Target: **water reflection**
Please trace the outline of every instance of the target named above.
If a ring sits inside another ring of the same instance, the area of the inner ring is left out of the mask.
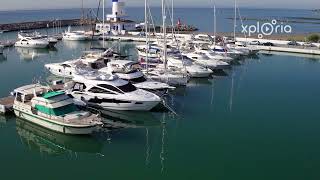
[[[5,61],[7,61],[7,57],[3,54],[0,54],[0,63],[1,63]]]
[[[54,132],[38,126],[23,120],[17,118],[16,123],[16,128],[17,132],[21,139],[22,144],[23,144],[30,150],[51,155],[75,154],[81,152],[93,154],[99,154],[103,147],[103,143],[97,139],[89,136],[70,136]]]
[[[26,61],[35,60],[41,57],[47,56],[51,52],[57,51],[57,49],[56,48],[46,49],[39,49],[27,48],[23,48],[17,47],[16,49],[20,56],[21,61],[22,60],[28,60]]]
[[[6,124],[8,122],[9,118],[1,114],[0,115],[0,124]]]
[[[188,85],[187,83],[187,87],[196,87],[205,86],[212,85],[213,81],[211,79],[201,78],[192,78],[191,80],[190,78]]]
[[[161,123],[158,115],[162,113],[142,112],[129,112],[125,111],[105,110],[101,110],[101,115],[103,118],[103,122],[105,123],[105,127],[113,129],[126,128],[135,128],[156,127],[161,125]]]
[[[81,48],[90,49],[91,47],[91,42],[89,41],[69,41],[65,40],[63,41],[62,41],[64,46],[69,49],[83,49]]]

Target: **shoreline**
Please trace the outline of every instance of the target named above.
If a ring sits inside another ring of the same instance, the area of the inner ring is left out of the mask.
[[[318,34],[320,37],[320,31],[318,32],[313,32],[299,33],[281,34],[275,34],[268,36],[264,36],[262,39],[274,40],[291,41],[297,41],[306,42],[306,38],[310,35],[314,34]],[[258,38],[258,34],[253,34],[250,36],[244,36],[244,34],[242,33],[236,33],[236,37],[241,38],[248,38],[255,39],[259,39],[261,38]],[[233,36],[233,32],[216,32],[217,36],[229,36],[227,37]],[[213,33],[211,32],[198,32],[195,34],[208,34],[213,35]]]

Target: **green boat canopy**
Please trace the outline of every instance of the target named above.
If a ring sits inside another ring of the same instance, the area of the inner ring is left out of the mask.
[[[76,106],[73,104],[68,105],[63,107],[57,108],[54,109],[39,105],[36,105],[35,108],[36,109],[39,111],[48,115],[61,116],[63,116],[69,113],[70,113],[74,112],[78,110]]]
[[[50,98],[65,94],[63,91],[51,91],[53,92],[49,92],[43,95],[43,98],[47,99],[51,99]]]

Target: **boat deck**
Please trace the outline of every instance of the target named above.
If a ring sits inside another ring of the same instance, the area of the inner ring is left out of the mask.
[[[9,97],[1,98],[0,101],[0,113],[6,114],[7,113],[11,111],[12,111],[14,102],[14,97],[10,96]]]

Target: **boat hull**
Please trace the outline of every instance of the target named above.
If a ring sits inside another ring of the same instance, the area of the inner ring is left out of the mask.
[[[45,118],[32,114],[18,110],[19,109],[14,109],[14,112],[17,117],[25,120],[32,123],[47,129],[57,132],[65,134],[74,135],[87,135],[91,134],[95,131],[97,130],[97,129],[96,125],[90,126],[78,127],[66,126],[58,124],[51,122]]]
[[[159,81],[165,83],[166,83],[171,86],[186,86],[189,80],[189,77],[182,77],[184,78],[178,77],[169,77],[165,75],[156,76],[152,75],[149,75],[149,78],[153,80]]]
[[[30,48],[34,48],[43,49],[48,48],[48,44],[24,44],[16,43],[15,46],[16,47]]]
[[[202,72],[198,73],[200,72],[195,72],[187,71],[190,77],[195,78],[205,78],[209,77],[212,73],[213,72]]]
[[[82,36],[68,37],[64,36],[63,39],[63,40],[70,41],[84,41],[88,40],[88,37]]]
[[[99,104],[95,103],[90,103],[89,101],[88,105],[93,107],[97,107],[100,109],[110,110],[127,111],[149,111],[155,107],[159,104],[159,101],[150,101],[148,102],[143,102],[142,104],[132,103],[117,104],[115,103],[103,103]]]

